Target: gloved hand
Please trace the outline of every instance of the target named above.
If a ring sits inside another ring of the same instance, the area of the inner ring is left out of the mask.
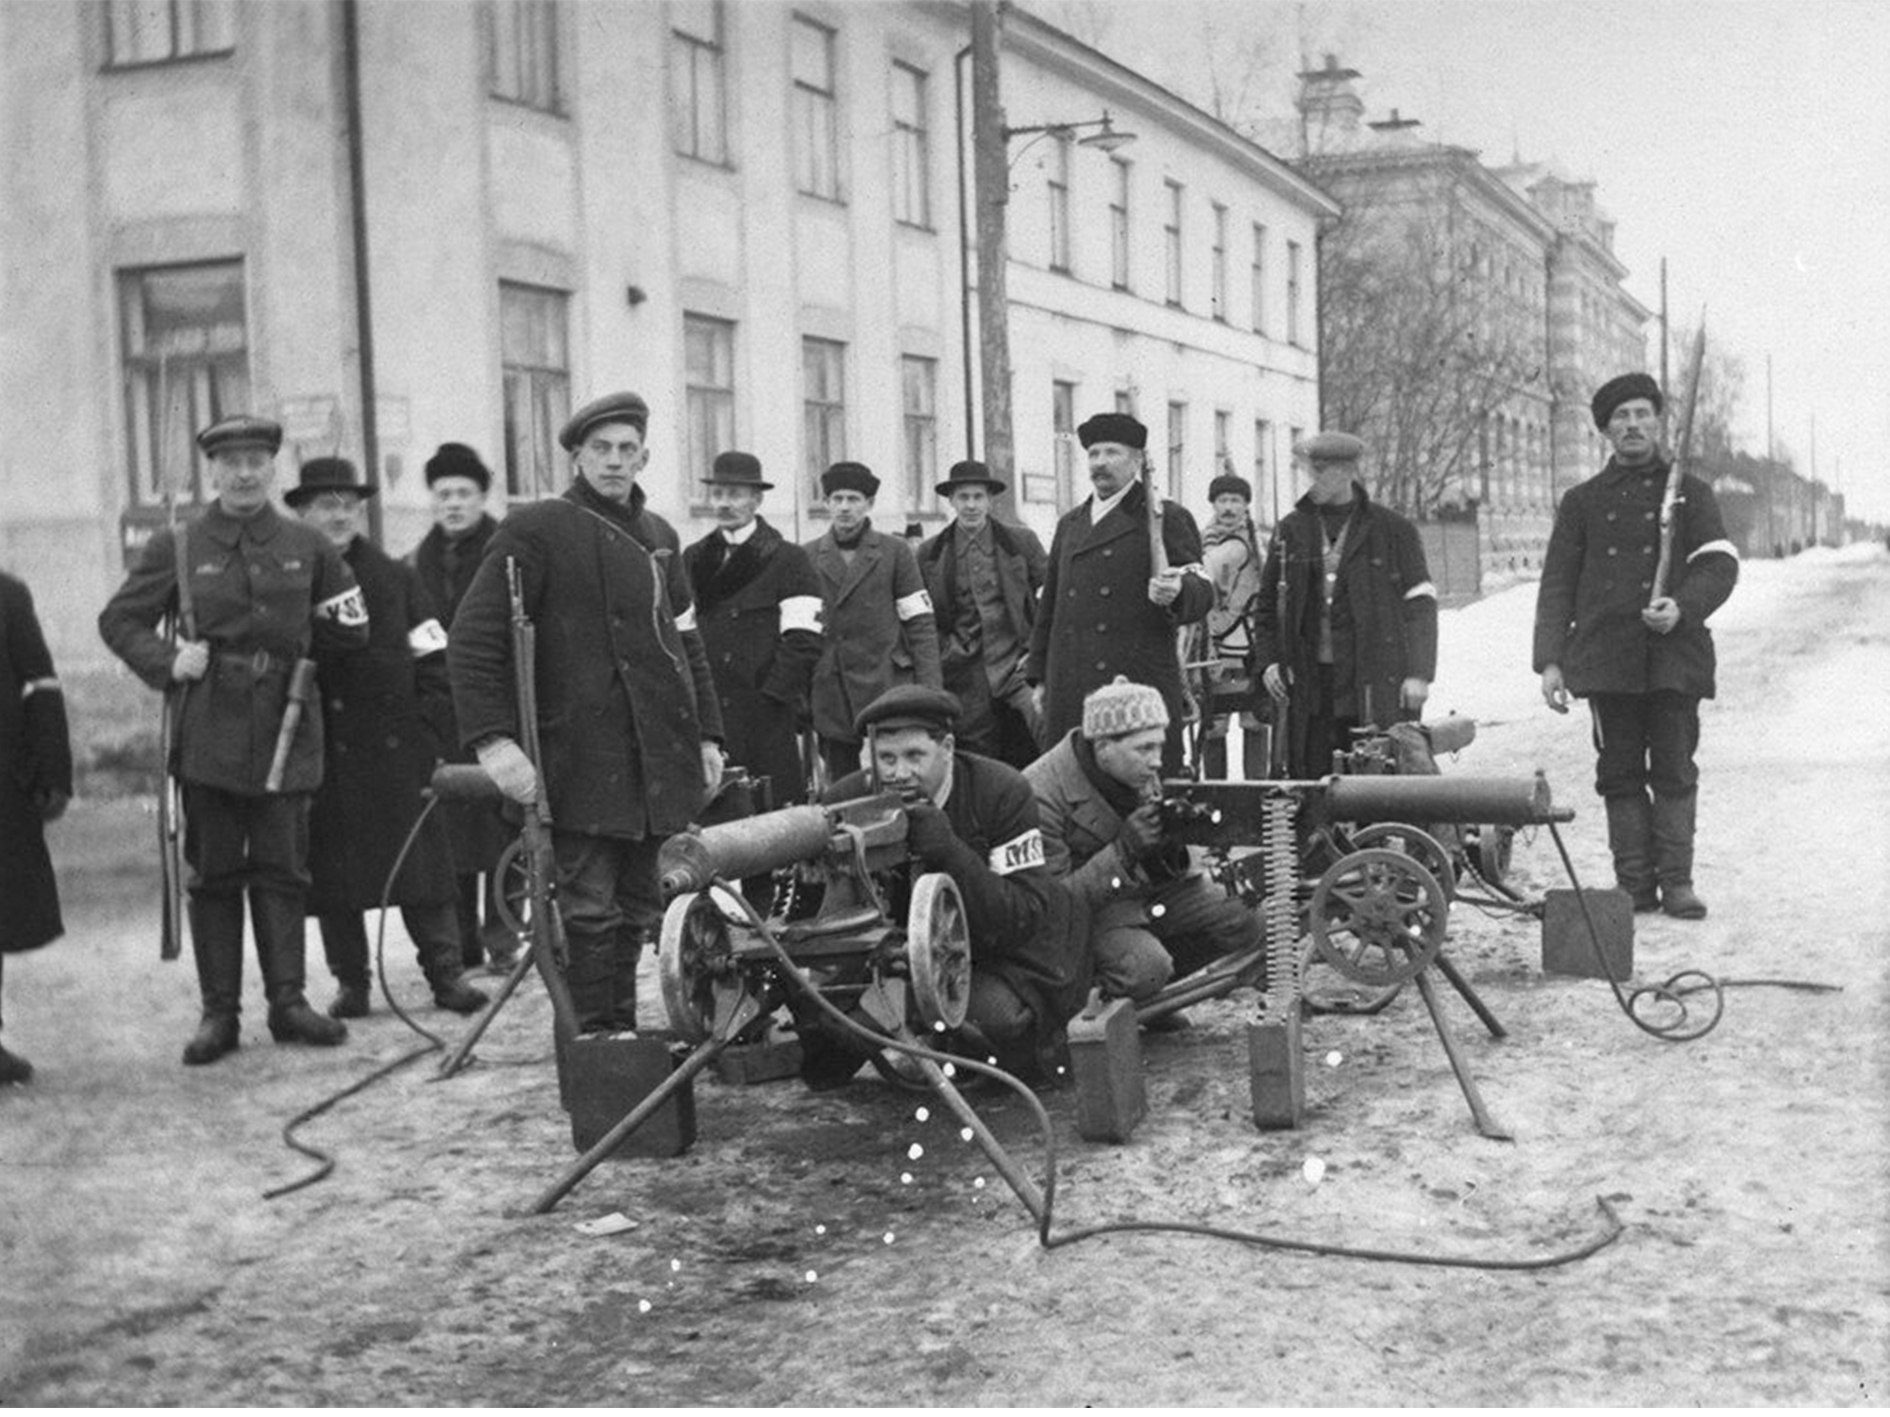
[[[1284,666],[1278,663],[1268,664],[1263,672],[1263,684],[1270,696],[1278,702],[1285,702],[1289,696],[1289,683]]]
[[[1131,863],[1137,862],[1154,850],[1161,842],[1162,830],[1159,803],[1146,803],[1136,809],[1123,821],[1117,839],[1125,860]]]
[[[907,838],[909,848],[922,864],[935,869],[945,866],[959,841],[945,812],[930,800],[924,798],[906,803],[908,829]]]
[[[178,682],[199,680],[206,674],[210,659],[210,649],[208,643],[203,641],[181,641],[178,646],[171,668],[171,679]]]
[[[499,736],[482,744],[475,750],[479,763],[507,797],[522,804],[534,802],[538,785],[538,775],[530,759],[513,739]]]

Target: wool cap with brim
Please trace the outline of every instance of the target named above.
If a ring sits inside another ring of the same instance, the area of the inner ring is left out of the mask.
[[[880,485],[879,480],[865,464],[851,461],[842,461],[832,464],[821,476],[821,487],[824,496],[839,491],[851,491],[869,498],[875,497]]]
[[[1641,397],[1650,400],[1657,414],[1664,410],[1664,397],[1657,381],[1645,372],[1633,372],[1610,379],[1597,390],[1591,402],[1591,411],[1597,429],[1605,431],[1614,411],[1623,403]]]
[[[456,442],[448,442],[440,445],[424,466],[425,483],[430,487],[448,477],[464,478],[475,482],[482,491],[490,491],[492,474],[472,447]]]
[[[1091,741],[1122,736],[1150,728],[1166,729],[1170,721],[1167,705],[1159,690],[1151,686],[1131,682],[1124,676],[1117,676],[1112,682],[1093,691],[1084,699],[1082,709],[1082,731],[1084,738]]]
[[[861,710],[854,720],[854,731],[863,740],[873,728],[883,732],[906,728],[919,728],[948,732],[954,729],[963,707],[957,696],[947,691],[909,683],[888,689]]]
[[[1103,442],[1113,443],[1136,449],[1146,449],[1148,434],[1147,427],[1129,413],[1108,412],[1094,415],[1084,421],[1077,429],[1078,438],[1085,449]]]
[[[206,456],[239,449],[256,448],[273,454],[279,450],[283,435],[282,426],[273,420],[245,414],[238,414],[219,420],[199,432],[195,437],[199,447]]]
[[[649,409],[643,398],[632,392],[623,391],[606,395],[583,406],[571,415],[559,433],[559,443],[568,451],[576,452],[590,430],[602,424],[613,422],[629,423],[642,432],[647,432]]]
[[[1325,462],[1356,462],[1364,453],[1365,443],[1357,437],[1347,433],[1322,431],[1295,443],[1292,450],[1294,456],[1310,461]]]
[[[974,460],[962,460],[951,467],[947,479],[934,487],[937,495],[948,498],[960,487],[984,487],[994,496],[1006,491],[1006,484],[990,474],[988,467],[984,463]]]
[[[1254,497],[1250,484],[1241,478],[1231,474],[1222,474],[1212,479],[1209,489],[1209,499],[1210,503],[1222,495],[1239,495],[1251,503]]]
[[[707,486],[743,487],[763,491],[772,489],[775,485],[762,479],[762,465],[756,456],[748,452],[731,450],[718,454],[713,461],[711,473],[704,481]]]
[[[284,500],[291,508],[298,508],[314,497],[327,492],[351,492],[363,498],[374,497],[378,489],[374,484],[362,482],[354,464],[347,459],[336,457],[321,457],[310,460],[300,470],[298,486],[284,492]]]

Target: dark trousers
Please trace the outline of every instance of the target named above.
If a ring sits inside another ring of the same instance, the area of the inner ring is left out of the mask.
[[[1699,774],[1694,760],[1699,738],[1698,698],[1673,691],[1656,691],[1643,694],[1595,694],[1589,696],[1594,741],[1597,751],[1596,791],[1604,798],[1643,796],[1650,788],[1656,798],[1680,799],[1695,791]]]
[[[1040,755],[1037,736],[1041,728],[1041,719],[1031,704],[1030,689],[1019,676],[1014,679],[1016,690],[1001,696],[993,693],[982,664],[974,674],[960,676],[958,684],[950,686],[960,700],[962,709],[955,735],[958,749],[999,760],[1021,770]]]
[[[1333,757],[1336,752],[1349,750],[1359,721],[1354,715],[1339,716],[1335,711],[1334,668],[1328,664],[1315,665],[1311,685],[1295,686],[1295,692],[1306,694],[1303,742],[1291,768],[1294,777],[1301,780],[1319,779],[1333,772]]]
[[[553,847],[558,879],[559,904],[568,944],[566,976],[580,1032],[625,1030],[635,1028],[636,968],[645,941],[655,939],[663,914],[657,866],[660,839],[629,840],[553,831]]]
[[[455,908],[451,903],[400,907],[401,915],[426,978],[435,987],[450,983],[457,976],[460,948]],[[341,985],[367,990],[369,983],[372,953],[363,913],[351,911],[318,915],[325,957],[332,974]]]
[[[245,893],[271,1010],[303,1003],[305,940],[304,906],[309,880],[307,867],[310,793],[243,795],[188,781],[182,784],[185,824],[184,853],[191,872],[188,886],[192,940],[206,1015],[233,1015],[239,1010]]]

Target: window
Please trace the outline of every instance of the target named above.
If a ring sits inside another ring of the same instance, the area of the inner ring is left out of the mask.
[[[106,9],[107,67],[118,67],[162,62],[233,51],[235,0],[111,0]]]
[[[125,411],[133,506],[160,505],[171,490],[184,502],[206,500],[209,494],[205,466],[193,442],[196,431],[227,415],[249,410],[245,299],[242,263],[234,261],[197,266],[121,272],[118,279],[122,320]]]
[[[1214,415],[1215,474],[1233,474],[1230,444],[1231,412],[1217,409]]]
[[[931,225],[929,203],[929,148],[926,121],[926,74],[905,64],[894,63],[892,75],[893,161],[893,215],[900,223],[928,229]]]
[[[1217,203],[1212,205],[1213,223],[1213,244],[1211,254],[1211,317],[1224,322],[1227,318],[1227,208]]]
[[[1168,179],[1165,183],[1167,203],[1167,213],[1164,225],[1166,252],[1166,304],[1179,307],[1182,301],[1182,185]]]
[[[1301,262],[1301,244],[1290,240],[1287,244],[1288,269],[1286,298],[1287,338],[1289,343],[1296,346],[1300,344]]]
[[[1112,284],[1115,289],[1127,291],[1130,287],[1130,226],[1129,221],[1130,163],[1115,157],[1112,161],[1114,186],[1110,209],[1112,249]]]
[[[819,477],[833,462],[845,459],[845,395],[844,374],[845,344],[808,337],[802,340],[804,431],[804,457],[814,497],[820,496]]]
[[[567,323],[568,296],[564,292],[501,282],[500,297],[506,488],[509,497],[533,499],[556,493],[563,481],[558,460],[556,435],[570,413]]]
[[[562,111],[557,58],[557,14],[552,0],[491,0],[488,16],[488,91],[496,97],[555,113]]]
[[[1165,480],[1166,496],[1175,500],[1181,500],[1185,449],[1185,430],[1188,405],[1184,402],[1170,401],[1167,406],[1168,430],[1168,463]]]
[[[937,360],[909,355],[901,357],[901,377],[906,495],[906,507],[914,511],[930,505],[932,488],[937,480]]]
[[[697,479],[709,476],[716,455],[735,447],[733,367],[734,323],[686,312],[684,322],[685,426],[684,471],[687,478]]]
[[[1075,410],[1076,384],[1068,381],[1052,381],[1053,462],[1056,505],[1060,511],[1073,505],[1075,498],[1078,441],[1075,431]]]
[[[1268,453],[1271,443],[1272,427],[1268,419],[1256,419],[1254,427],[1253,481],[1256,510],[1264,504],[1268,486],[1267,479]]]
[[[1136,402],[1133,390],[1124,388],[1116,391],[1114,395],[1114,411],[1135,416],[1136,410]]]
[[[1050,248],[1049,265],[1052,270],[1067,273],[1071,270],[1069,186],[1070,178],[1071,141],[1065,137],[1052,135],[1053,150],[1047,187]]]
[[[793,88],[791,97],[796,188],[801,193],[836,201],[840,198],[833,31],[798,15],[792,21],[790,40],[790,69]]]
[[[728,163],[726,115],[726,58],[723,34],[723,16],[721,0],[672,0],[672,118],[676,153],[722,166]]]
[[[1256,222],[1252,229],[1252,261],[1250,273],[1251,325],[1255,332],[1264,334],[1266,329],[1266,257],[1267,227]]]

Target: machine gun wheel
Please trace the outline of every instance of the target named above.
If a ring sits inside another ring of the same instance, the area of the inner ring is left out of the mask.
[[[1376,847],[1354,852],[1337,861],[1317,882],[1310,908],[1310,932],[1321,957],[1349,978],[1381,989],[1411,980],[1435,958],[1442,945],[1447,925],[1448,901],[1436,878],[1413,857],[1389,848]]]
[[[492,871],[495,888],[493,903],[500,921],[515,939],[528,939],[531,934],[530,903],[530,868],[525,851],[525,841],[522,836],[513,840],[498,857]]]
[[[1398,983],[1379,988],[1353,980],[1327,964],[1316,942],[1309,934],[1304,943],[1300,961],[1300,999],[1305,1012],[1317,1015],[1375,1015],[1391,1003],[1402,990],[1404,984]]]
[[[1413,858],[1435,878],[1449,900],[1456,896],[1457,869],[1449,851],[1437,838],[1419,828],[1401,823],[1378,822],[1349,833],[1353,850],[1380,847],[1396,850]]]
[[[678,1037],[693,1046],[710,1038],[716,1016],[716,993],[718,986],[734,980],[734,950],[730,937],[729,918],[711,890],[677,896],[665,911],[659,939],[658,967],[662,994],[672,1027]]]
[[[1485,884],[1496,887],[1504,885],[1510,869],[1513,845],[1516,829],[1512,826],[1482,825],[1476,828],[1475,845],[1476,854],[1475,861],[1477,872]]]
[[[945,873],[920,874],[913,886],[908,913],[907,958],[914,1003],[926,1027],[958,1028],[965,1021],[971,982],[971,955],[967,912],[956,883]]]

